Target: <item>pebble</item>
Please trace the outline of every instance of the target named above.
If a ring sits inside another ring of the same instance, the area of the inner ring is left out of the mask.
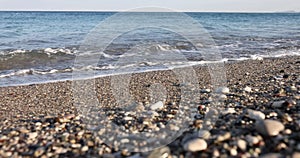
[[[225,94],[231,93],[230,92],[229,88],[225,87],[219,87],[216,91],[216,93],[220,93]]]
[[[150,109],[153,110],[157,110],[162,109],[164,105],[162,101],[160,101],[150,106]]]
[[[56,154],[62,154],[67,152],[68,150],[65,148],[59,147],[57,147],[54,149]]]
[[[45,153],[45,149],[42,147],[38,148],[36,151],[35,149],[34,155],[35,157],[39,157],[43,154]]]
[[[224,94],[220,94],[222,95],[218,95],[218,99],[222,100],[226,100],[227,98],[228,97]]]
[[[275,101],[274,103],[273,101],[272,107],[277,108],[281,108],[285,102],[286,101]]]
[[[212,91],[209,89],[203,89],[202,88],[201,93],[210,93]]]
[[[279,134],[279,132],[283,131],[285,128],[283,124],[281,122],[273,120],[265,120],[263,121],[259,121],[257,122],[255,127],[258,132],[264,135],[273,136],[275,136]]]
[[[226,132],[225,134],[221,135],[218,136],[216,142],[222,142],[227,140],[231,138],[231,136],[230,132]]]
[[[84,152],[88,151],[89,147],[87,146],[83,146],[81,149],[82,152]]]
[[[265,118],[265,114],[259,111],[254,110],[250,109],[247,110],[247,111],[249,115],[248,114],[249,118],[256,120],[264,120]]]
[[[207,144],[205,140],[204,139],[196,138],[198,139],[194,139],[189,141],[184,144],[184,148],[186,151],[195,152],[205,150],[207,148]]]
[[[72,144],[71,147],[74,148],[80,148],[81,146],[81,144]]]
[[[211,134],[208,130],[202,130],[198,131],[198,136],[199,138],[208,139],[210,138]]]
[[[24,133],[29,133],[30,131],[23,127],[22,126],[19,130],[19,132]]]
[[[38,135],[38,133],[36,132],[32,132],[34,133],[28,133],[28,135],[29,139],[35,139]]]
[[[297,152],[293,153],[291,158],[299,158],[300,156],[300,152]]]
[[[282,158],[283,156],[281,154],[277,153],[270,153],[268,154],[263,155],[259,158]]]
[[[252,88],[247,86],[244,88],[245,93],[246,92],[251,92],[252,90]]]
[[[170,157],[170,151],[169,147],[161,147],[163,148],[158,148],[152,151],[147,158],[166,158]]]
[[[235,148],[231,148],[230,151],[231,156],[237,156],[238,153],[236,149]]]
[[[245,151],[247,148],[247,142],[245,140],[241,139],[240,139],[238,140],[237,141],[237,145],[241,150]]]
[[[249,145],[255,145],[259,143],[259,141],[258,137],[250,135],[247,135],[246,137],[246,141],[247,141]]]
[[[236,113],[235,109],[233,108],[227,108],[226,110],[222,111],[222,115],[232,114]]]

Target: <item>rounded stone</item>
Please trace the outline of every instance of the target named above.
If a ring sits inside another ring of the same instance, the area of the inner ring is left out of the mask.
[[[247,142],[245,140],[241,139],[240,138],[237,142],[237,146],[242,150],[245,151],[247,148]]]
[[[150,109],[154,111],[155,110],[162,109],[164,105],[162,101],[160,101],[150,106]]]
[[[208,130],[202,130],[198,131],[198,136],[199,138],[208,139],[210,138],[211,134]]]
[[[38,148],[36,151],[35,149],[34,155],[35,157],[39,157],[43,154],[45,153],[45,149],[42,147]]]
[[[265,114],[259,111],[253,110],[251,109],[249,109],[247,110],[249,118],[256,120],[264,120],[265,118]]]
[[[216,89],[216,93],[219,93],[226,94],[230,93],[230,91],[228,87],[218,87],[220,88]]]
[[[252,88],[247,86],[244,88],[245,93],[246,92],[251,92],[252,90]]]
[[[170,148],[168,147],[161,147],[163,148],[158,148],[152,151],[147,158],[165,158],[170,157]]]
[[[198,139],[194,139],[189,141],[184,144],[184,149],[187,151],[194,152],[201,151],[207,149],[207,144],[205,140],[204,139],[196,138]]]
[[[279,133],[285,129],[284,125],[281,122],[273,120],[266,120],[262,121],[259,121],[257,122],[255,127],[258,132],[264,135],[271,136],[275,136],[279,134]]]

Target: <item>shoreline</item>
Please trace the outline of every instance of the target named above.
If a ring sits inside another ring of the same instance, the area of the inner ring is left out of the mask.
[[[230,92],[223,94],[224,100],[222,105],[227,114],[222,114],[214,127],[209,130],[211,136],[207,138],[203,138],[207,145],[207,149],[196,152],[192,152],[188,147],[192,141],[184,141],[184,139],[195,139],[193,138],[188,138],[190,131],[177,139],[168,146],[171,154],[186,157],[213,156],[217,150],[220,155],[235,156],[235,152],[239,155],[255,157],[272,153],[278,153],[284,155],[290,155],[294,154],[298,151],[297,146],[300,142],[296,137],[300,130],[300,126],[297,122],[300,118],[297,113],[300,109],[300,56],[277,58],[265,58],[262,60],[248,60],[225,63],[227,84]],[[0,87],[0,146],[7,147],[0,151],[0,155],[5,157],[5,154],[20,155],[24,153],[35,156],[38,149],[43,151],[41,155],[47,156],[48,153],[58,156],[78,156],[114,154],[122,151],[118,151],[112,152],[114,147],[108,147],[107,151],[95,137],[85,138],[80,148],[71,148],[73,144],[78,144],[77,140],[73,143],[69,140],[60,140],[64,132],[73,133],[76,138],[78,133],[84,131],[84,136],[90,135],[90,131],[86,130],[78,115],[78,109],[73,105],[72,92],[72,81],[63,81],[59,82],[8,87]],[[161,87],[151,87],[152,84],[158,83],[166,87],[165,91],[170,93],[165,98],[165,104],[177,104],[180,100],[180,84],[172,72],[172,70],[163,70],[159,71],[155,71],[133,74],[130,83],[130,92],[139,103],[146,104],[152,104],[164,98],[158,96],[152,100],[150,99],[149,90],[156,90]],[[116,110],[111,107],[117,107],[111,92],[111,76],[95,78],[96,91],[99,102],[111,111]],[[275,136],[268,136],[268,131],[261,131],[256,128],[255,121],[247,112],[250,109],[261,112],[264,116],[264,120],[271,119],[277,121],[284,125],[284,130],[280,130]],[[207,103],[211,94],[207,89],[211,89],[209,73],[206,66],[192,66],[196,72],[201,92],[198,100],[196,104],[210,107]],[[26,140],[28,134],[38,132],[38,134],[30,143],[21,145],[24,151],[17,147],[13,152],[6,146],[13,146],[13,142],[1,137],[24,139]],[[274,102],[281,101],[287,102],[291,100],[289,105],[294,111],[281,107],[276,108],[272,107]],[[190,123],[198,133],[202,118]],[[60,148],[65,151],[67,152],[57,152],[55,145],[59,141],[68,145]],[[81,129],[72,132],[67,128],[62,128],[56,129],[56,123],[59,127],[62,125]],[[246,141],[246,149],[241,149],[240,145],[233,145],[241,140]],[[43,148],[39,139],[41,139],[53,144],[46,148]],[[225,140],[215,143],[222,136],[226,135],[228,131],[231,136]],[[250,137],[253,139],[259,139],[260,144],[251,143]],[[48,135],[52,136],[57,135],[52,141],[47,139]],[[289,142],[283,142],[279,137],[285,137]],[[31,149],[29,144],[39,146],[39,147]],[[279,150],[277,149],[284,143],[286,147]],[[122,116],[116,116],[116,120],[122,120]],[[293,120],[291,121],[286,121],[287,115]],[[166,109],[166,113],[172,111],[172,109]],[[291,134],[287,134],[287,129],[291,130]],[[18,134],[10,134],[15,130]],[[90,140],[94,145],[86,143]],[[159,115],[164,119],[167,118],[163,115]],[[129,155],[134,155],[138,153],[129,153]],[[199,114],[206,113],[200,110]],[[36,126],[39,121],[42,125]],[[151,122],[155,125],[155,120]],[[182,143],[187,145],[177,145]],[[225,144],[230,147],[225,148]],[[145,157],[141,153],[140,157]],[[264,143],[267,147],[263,147]]]
[[[76,78],[78,79],[68,78],[59,80],[54,80],[35,82],[31,82],[18,84],[5,86],[0,86],[0,88],[12,87],[27,86],[43,84],[66,82],[71,82],[74,80],[92,80],[107,77],[123,75],[130,74],[139,74],[152,72],[163,71],[171,71],[175,69],[178,69],[190,67],[206,67],[208,63],[209,64],[220,64],[224,65],[226,64],[230,64],[247,61],[256,60],[268,60],[284,58],[295,57],[300,57],[300,55],[296,54],[278,54],[280,55],[272,56],[253,56],[245,58],[235,59],[226,59],[228,58],[223,59],[220,61],[212,62],[214,61],[198,61],[198,63],[194,63],[190,65],[184,65],[176,67],[174,67],[166,69],[159,69],[147,70],[135,72],[130,72],[111,74],[104,74],[91,77],[83,78]]]

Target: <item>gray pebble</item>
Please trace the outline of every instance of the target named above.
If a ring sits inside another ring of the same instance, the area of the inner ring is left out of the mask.
[[[273,120],[263,120],[265,121],[260,121],[256,122],[256,126],[255,127],[258,132],[264,135],[273,136],[275,136],[279,134],[279,132],[283,131],[285,128],[283,124],[281,122]]]
[[[249,118],[256,120],[264,120],[265,118],[265,114],[259,111],[253,110],[252,109],[248,109],[247,111]]]
[[[225,94],[231,93],[230,92],[229,88],[225,87],[218,87],[220,88],[216,89],[216,93],[220,93]]]

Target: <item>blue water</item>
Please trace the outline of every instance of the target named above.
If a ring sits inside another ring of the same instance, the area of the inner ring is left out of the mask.
[[[0,86],[16,85],[21,84],[44,82],[55,80],[63,80],[72,77],[74,60],[79,53],[86,53],[79,50],[89,32],[97,26],[102,21],[118,13],[109,12],[12,12],[0,12]],[[221,53],[223,58],[232,59],[236,59],[247,58],[253,56],[275,56],[287,54],[296,55],[300,54],[300,14],[296,13],[186,13],[205,28],[211,36],[215,43],[217,48]],[[123,51],[127,51],[136,41],[143,40],[150,40],[154,41],[158,44],[157,49],[166,49],[183,51],[189,61],[199,61],[204,60],[196,53],[193,54],[193,46],[189,45],[186,40],[171,32],[152,29],[139,30],[125,38],[121,38],[106,51],[102,61],[96,67],[92,67],[85,68],[97,70],[99,74],[106,74],[107,70],[116,68],[109,63],[116,61],[114,57],[122,55]],[[170,13],[161,13],[161,20],[163,21]],[[145,13],[149,19],[152,13]],[[114,31],[113,27],[107,32]],[[165,47],[166,43],[169,47]]]

